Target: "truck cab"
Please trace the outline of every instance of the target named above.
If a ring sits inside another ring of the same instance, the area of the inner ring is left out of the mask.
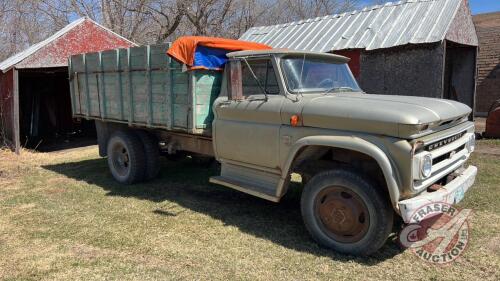
[[[456,101],[419,97],[366,94],[362,91],[347,66],[348,58],[332,54],[274,49],[237,51],[224,54],[227,60],[221,71],[197,73],[187,71],[171,60],[155,61],[153,54],[163,60],[164,51],[149,46],[144,49],[119,50],[72,58],[70,62],[70,78],[74,116],[96,120],[100,154],[108,159],[109,170],[117,181],[128,184],[154,178],[159,171],[158,158],[161,152],[171,155],[180,152],[213,157],[221,164],[220,174],[210,178],[210,182],[232,188],[277,203],[287,193],[292,178],[302,181],[301,210],[305,226],[311,235],[319,244],[343,253],[368,256],[381,248],[389,236],[398,217],[405,223],[413,223],[412,214],[421,207],[435,202],[458,203],[475,180],[478,168],[465,164],[475,147],[474,124],[467,119],[472,109]],[[138,53],[145,57],[137,62]]]
[[[381,246],[392,226],[394,216],[401,216],[404,222],[412,223],[411,215],[421,206],[434,202],[458,203],[474,180],[477,170],[474,166],[465,167],[465,162],[474,148],[474,126],[467,118],[471,111],[466,105],[453,101],[419,97],[370,95],[362,92],[347,66],[348,59],[337,55],[283,50],[266,51],[245,51],[227,54],[230,60],[226,68],[221,93],[214,103],[213,141],[215,156],[222,166],[221,176],[212,178],[211,182],[228,186],[273,201],[278,201],[286,193],[291,173],[299,174],[305,185],[302,198],[302,212],[306,226],[318,242],[329,247],[349,253],[369,253]],[[378,240],[375,233],[382,234]]]

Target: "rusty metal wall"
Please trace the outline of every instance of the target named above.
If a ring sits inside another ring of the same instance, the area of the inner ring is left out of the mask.
[[[358,80],[363,90],[371,94],[404,95],[442,98],[443,88],[444,48],[443,44],[428,44],[409,47],[393,48],[375,51],[364,51],[361,53],[360,76]]]
[[[357,49],[355,50],[345,50],[333,51],[332,53],[348,57],[350,59],[348,63],[350,69],[356,79],[358,79],[360,74],[360,60],[361,50]]]

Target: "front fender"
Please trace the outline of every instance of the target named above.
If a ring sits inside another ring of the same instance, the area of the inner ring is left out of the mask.
[[[289,152],[289,154],[282,170],[282,178],[286,179],[289,173],[294,160],[301,149],[308,146],[322,146],[352,150],[365,154],[373,158],[377,162],[383,173],[387,186],[393,208],[397,211],[399,211],[397,202],[399,201],[400,194],[397,182],[398,175],[386,153],[373,143],[358,137],[352,136],[308,136],[300,139],[293,145]],[[281,197],[286,191],[283,185],[278,188],[277,195]]]

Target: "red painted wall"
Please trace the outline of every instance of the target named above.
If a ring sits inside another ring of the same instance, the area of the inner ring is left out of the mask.
[[[67,66],[69,56],[82,53],[101,51],[118,48],[124,48],[133,46],[134,44],[101,27],[90,20],[86,20],[74,27],[69,31],[37,51],[33,54],[16,65],[15,68],[41,68]],[[13,133],[13,112],[12,108],[13,100],[13,69],[5,73],[0,72],[0,93],[1,115],[0,130],[6,131],[8,139],[12,139]]]
[[[4,144],[4,140],[1,139],[3,137],[7,138],[8,140],[12,140],[13,130],[12,114],[13,90],[13,71],[9,70],[8,72],[4,73],[0,72],[0,134],[0,146]]]
[[[341,50],[337,51],[333,51],[334,54],[336,54],[344,56],[350,58],[350,61],[348,62],[349,68],[350,66],[351,71],[355,77],[355,78],[359,78],[360,72],[360,57],[361,51],[359,50]]]
[[[53,41],[17,65],[18,69],[26,67],[33,68],[40,68],[58,66],[66,66],[69,56],[82,53],[102,51],[111,49],[131,47],[134,44],[117,36],[111,32],[104,29],[89,20],[86,20],[62,36]]]

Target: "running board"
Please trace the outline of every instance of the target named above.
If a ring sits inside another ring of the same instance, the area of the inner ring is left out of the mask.
[[[222,176],[214,176],[209,179],[209,182],[212,183],[222,185],[242,192],[274,202],[279,202],[280,198],[275,196],[274,194],[264,193],[264,189],[255,186],[251,186],[244,182],[233,179],[229,179]]]

